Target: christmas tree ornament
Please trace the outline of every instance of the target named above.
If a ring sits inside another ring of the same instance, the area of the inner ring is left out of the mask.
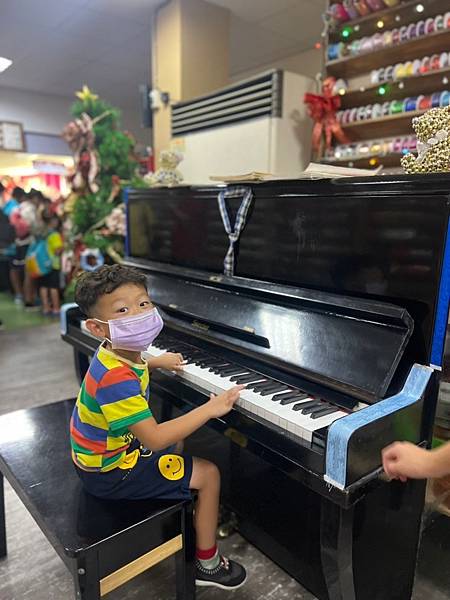
[[[76,94],[75,94],[78,98],[84,102],[90,102],[88,101],[94,102],[98,99],[98,95],[92,93],[88,86],[84,85],[81,91],[76,92]]]

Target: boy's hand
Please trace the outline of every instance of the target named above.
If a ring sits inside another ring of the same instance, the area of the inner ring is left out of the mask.
[[[211,394],[210,399],[206,405],[208,407],[210,414],[210,418],[218,418],[230,412],[234,404],[239,399],[240,391],[246,386],[242,385],[238,385],[218,395]]]
[[[415,479],[424,479],[433,476],[434,465],[432,452],[428,451],[408,442],[396,442],[391,445],[383,449],[382,454],[383,467],[386,474],[390,479],[399,479],[403,482],[406,482],[408,478]]]
[[[149,365],[153,368],[162,368],[167,370],[172,371],[178,372],[183,370],[184,360],[182,354],[166,352],[166,353],[161,355],[156,358],[149,361]]]

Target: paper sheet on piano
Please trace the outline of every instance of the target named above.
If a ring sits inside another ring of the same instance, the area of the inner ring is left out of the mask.
[[[341,177],[352,177],[373,176],[379,174],[382,168],[381,166],[376,169],[365,169],[341,167],[337,166],[314,163],[310,163],[306,169],[297,176],[297,179],[329,179]],[[210,176],[210,180],[219,182],[230,183],[260,182],[272,180],[283,179],[282,177],[268,173],[254,171],[244,174],[238,175]]]

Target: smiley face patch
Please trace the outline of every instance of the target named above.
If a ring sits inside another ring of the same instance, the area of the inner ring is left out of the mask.
[[[174,481],[181,479],[184,475],[184,457],[177,455],[167,454],[160,457],[158,461],[158,467],[161,473],[165,478],[169,480]]]

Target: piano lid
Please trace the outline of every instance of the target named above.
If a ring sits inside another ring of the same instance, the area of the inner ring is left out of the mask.
[[[375,402],[383,397],[391,381],[413,329],[413,322],[406,310],[394,305],[349,298],[347,302],[341,297],[332,294],[311,292],[285,286],[265,288],[256,282],[242,280],[238,284],[230,278],[224,278],[219,286],[212,287],[205,281],[174,277],[160,272],[150,271],[149,288],[152,299],[163,311],[165,319],[170,326],[241,354],[253,357],[292,374],[301,376],[366,402]]]

